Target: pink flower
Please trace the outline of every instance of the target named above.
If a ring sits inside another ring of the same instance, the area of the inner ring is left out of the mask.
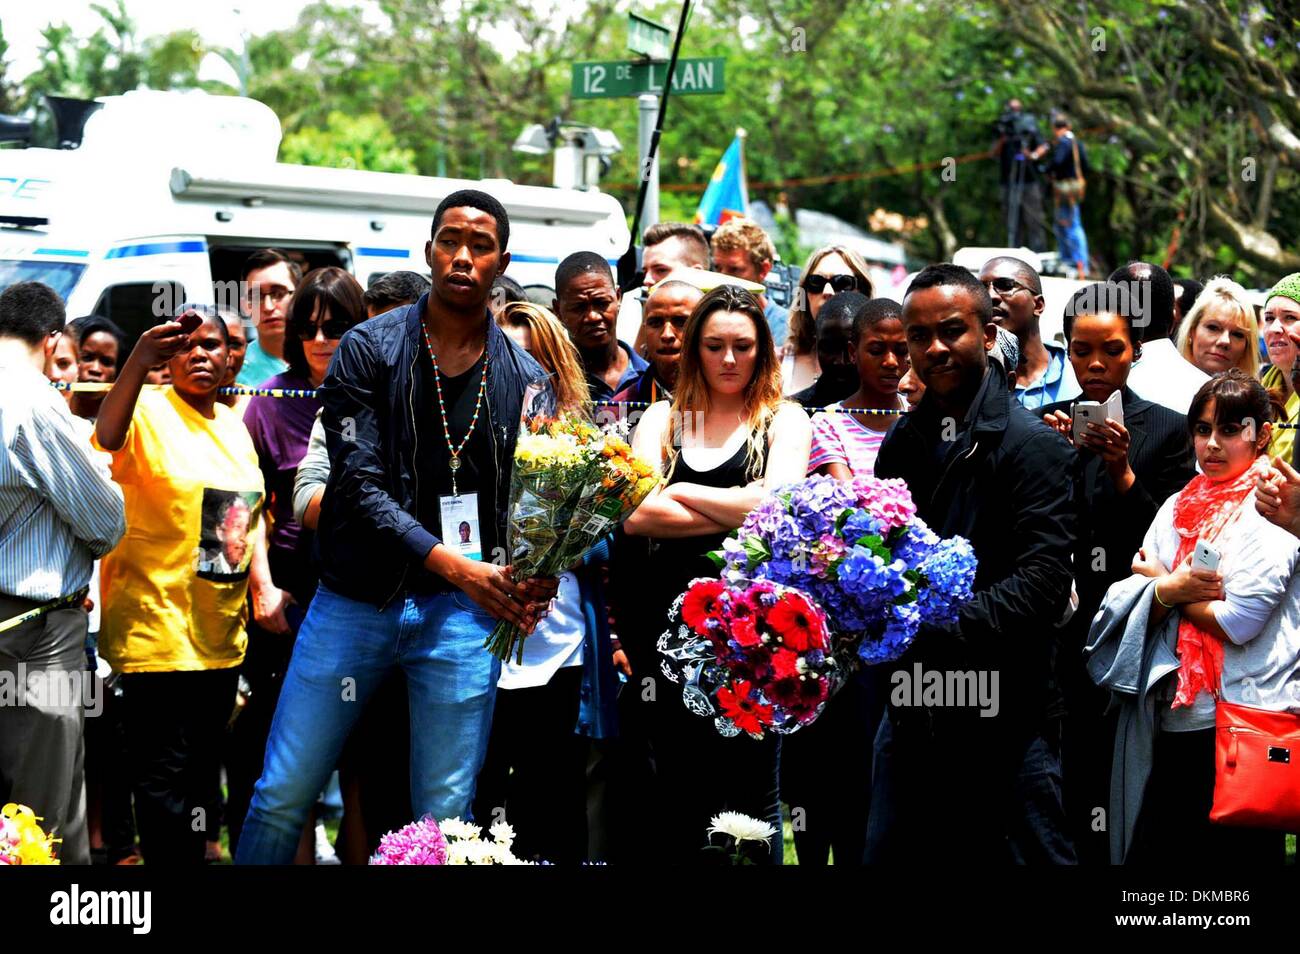
[[[448,861],[448,845],[445,837],[433,819],[425,818],[383,836],[376,852],[369,863],[373,865],[446,865]]]
[[[854,479],[851,486],[860,506],[865,508],[883,524],[883,532],[887,533],[897,527],[906,526],[915,517],[916,507],[905,482],[900,479],[881,479],[863,476]]]

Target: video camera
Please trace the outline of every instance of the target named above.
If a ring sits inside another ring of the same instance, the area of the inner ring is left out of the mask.
[[[1000,116],[995,125],[996,133],[1004,142],[1004,147],[1016,153],[1030,152],[1039,136],[1039,128],[1037,120],[1032,113],[1023,111],[1019,112],[1008,109]]]

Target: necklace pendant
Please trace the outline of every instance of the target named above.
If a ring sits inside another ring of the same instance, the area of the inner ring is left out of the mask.
[[[459,456],[458,455],[452,456],[449,464],[450,470],[454,473],[459,470],[461,463]]]

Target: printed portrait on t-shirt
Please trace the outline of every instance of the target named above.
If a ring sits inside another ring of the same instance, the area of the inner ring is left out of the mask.
[[[217,581],[232,581],[246,578],[253,553],[252,532],[261,501],[261,494],[254,492],[239,492],[204,488],[201,524],[196,571],[199,578]]]

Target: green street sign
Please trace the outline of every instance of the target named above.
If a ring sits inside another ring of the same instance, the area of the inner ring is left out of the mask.
[[[658,93],[662,91],[667,69],[667,62],[609,61],[572,64],[572,95],[575,99],[633,97],[645,93]],[[725,57],[683,58],[678,60],[673,77],[672,93],[676,95],[720,94],[725,91]]]
[[[654,60],[658,59],[667,60],[671,54],[672,30],[629,11],[628,30],[628,48],[631,52],[640,54]]]

